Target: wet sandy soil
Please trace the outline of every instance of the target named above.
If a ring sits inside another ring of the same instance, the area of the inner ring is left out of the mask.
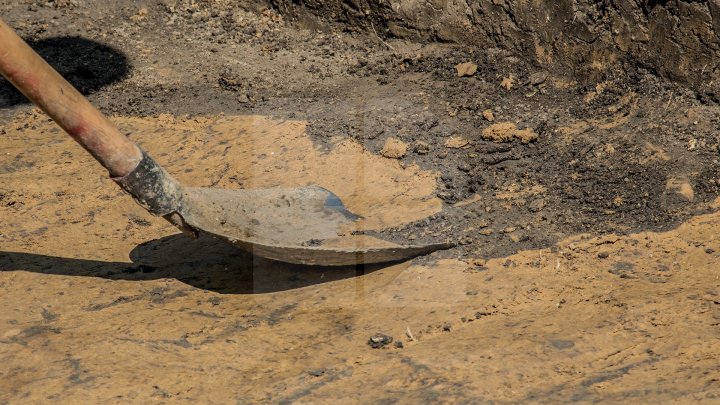
[[[151,218],[110,183],[78,146],[61,134],[39,112],[20,115],[6,134],[3,153],[14,157],[12,169],[1,173],[2,184],[14,186],[2,196],[3,225],[0,282],[0,314],[1,402],[252,402],[377,402],[390,397],[406,403],[422,401],[465,402],[676,400],[716,401],[720,391],[717,338],[720,319],[718,214],[699,216],[668,232],[595,237],[577,235],[546,249],[525,251],[503,258],[426,259],[387,266],[332,268],[290,266],[253,257],[211,237],[192,241],[158,219]],[[261,117],[202,117],[183,119],[164,116],[144,119],[118,117],[114,119],[183,182],[231,187],[252,173],[253,185],[295,184],[308,181],[338,186],[349,204],[364,211],[369,220],[404,222],[432,212],[438,207],[431,195],[433,174],[369,153],[345,138],[323,152],[311,145],[303,122],[280,122]],[[364,194],[343,193],[343,170],[322,171],[318,160],[365,160],[368,178],[349,183],[392,190],[390,195],[377,194],[378,204],[367,203]],[[250,142],[254,154],[282,155],[248,166],[253,157],[234,152]],[[274,164],[305,164],[294,176],[278,176]],[[375,350],[367,342],[376,333],[394,338]],[[384,210],[392,208],[405,214],[385,219]],[[203,137],[209,127],[217,134],[210,139]],[[162,153],[176,145],[175,156]],[[229,160],[216,158],[225,149]]]
[[[342,268],[295,267],[264,260],[212,239],[190,240],[161,220],[150,217],[116,187],[82,149],[0,84],[0,402],[338,402],[552,402],[717,402],[720,395],[718,361],[718,222],[718,106],[710,98],[642,70],[608,73],[591,84],[546,71],[510,52],[445,44],[417,44],[367,33],[298,28],[276,11],[225,2],[28,2],[0,2],[0,13],[80,87],[134,139],[185,184],[231,188],[315,183],[328,187],[366,217],[362,229],[395,242],[453,240],[459,247],[397,265]],[[498,124],[532,132],[538,139],[497,143],[504,133],[487,129]],[[474,75],[458,77],[456,65],[471,62],[478,66]]]

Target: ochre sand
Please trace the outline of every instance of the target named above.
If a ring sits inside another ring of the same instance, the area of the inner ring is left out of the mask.
[[[720,214],[698,216],[670,232],[594,237],[579,235],[542,250],[525,251],[503,259],[434,260],[424,266],[413,262],[361,269],[296,267],[252,257],[213,239],[188,240],[161,219],[152,218],[116,187],[93,160],[41,114],[30,111],[5,128],[0,175],[0,402],[186,402],[243,403],[255,401],[314,403],[375,403],[390,396],[406,403],[434,401],[574,401],[715,402],[720,394],[720,255]],[[352,141],[338,138],[328,150],[317,150],[305,133],[303,121],[281,122],[262,117],[206,117],[184,118],[162,117],[118,117],[114,120],[184,184],[232,188],[318,184],[336,192],[352,210],[365,217],[361,229],[390,228],[437,213],[442,205],[434,196],[435,174],[369,153]],[[365,342],[377,332],[403,342],[403,348],[371,349]]]

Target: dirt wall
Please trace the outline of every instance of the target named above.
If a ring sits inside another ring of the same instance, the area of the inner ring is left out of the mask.
[[[720,75],[720,0],[559,0],[551,1],[529,0],[322,0],[271,0],[277,10],[299,14],[307,11],[328,21],[374,29],[382,36],[428,41],[453,42],[483,47],[499,47],[532,58],[545,67],[570,70],[584,77],[595,77],[616,69],[638,67],[687,83],[716,97]]]

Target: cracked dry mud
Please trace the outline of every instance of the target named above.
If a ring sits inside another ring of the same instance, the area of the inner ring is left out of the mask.
[[[681,86],[640,67],[580,81],[498,49],[452,44],[418,43],[361,30],[297,26],[282,9],[261,9],[258,2],[160,2],[0,2],[0,15],[90,93],[90,99],[184,184],[233,188],[316,183],[333,190],[366,218],[358,230],[396,242],[456,241],[458,248],[393,265],[332,268],[292,266],[254,257],[213,238],[188,239],[162,220],[149,216],[118,189],[89,156],[42,115],[0,84],[0,306],[0,403],[52,402],[375,403],[392,398],[400,402],[717,402],[720,395],[720,290],[718,107],[703,89]],[[534,141],[483,138],[484,129],[507,121],[538,136]],[[455,66],[469,61],[478,66],[473,75],[458,77]],[[389,139],[405,153],[382,156]]]

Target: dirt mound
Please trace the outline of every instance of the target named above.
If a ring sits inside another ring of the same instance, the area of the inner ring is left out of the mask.
[[[657,1],[643,0],[624,0],[609,2],[586,0],[563,0],[547,2],[533,2],[514,0],[451,1],[447,0],[428,2],[412,0],[396,1],[366,0],[300,1],[301,7],[295,7],[297,1],[271,0],[280,12],[292,11],[305,22],[311,14],[324,21],[337,21],[390,37],[429,41],[452,42],[486,48],[496,47],[535,61],[546,68],[574,72],[582,77],[596,79],[604,75],[622,74],[625,69],[643,68],[686,82],[717,100],[720,95],[720,4],[717,0],[692,1],[688,0]]]

